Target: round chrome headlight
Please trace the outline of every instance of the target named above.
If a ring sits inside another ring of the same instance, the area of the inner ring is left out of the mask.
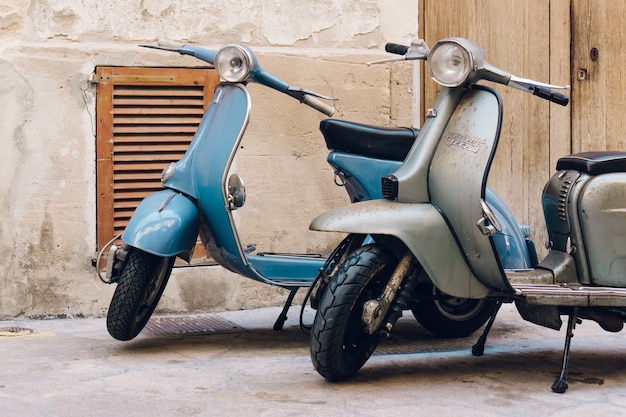
[[[429,55],[428,61],[431,77],[438,83],[447,87],[456,87],[461,85],[466,82],[472,70],[473,66],[472,57],[468,50],[458,43],[448,41],[440,43],[434,46]]]
[[[243,82],[249,75],[253,65],[253,61],[249,52],[240,45],[231,44],[223,47],[218,51],[215,57],[215,67],[218,74],[222,79],[228,82]]]

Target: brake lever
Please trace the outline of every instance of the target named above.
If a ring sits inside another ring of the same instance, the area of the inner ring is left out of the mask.
[[[387,58],[375,61],[365,63],[369,66],[376,64],[392,62],[404,61],[409,60],[426,60],[427,57],[430,50],[423,39],[413,40],[405,55],[399,57]]]
[[[337,101],[338,99],[334,97],[328,96],[309,90],[301,88],[295,87],[289,87],[285,93],[301,101],[303,100],[304,96],[308,95],[309,96],[315,97],[326,100],[333,101]]]
[[[177,48],[169,47],[157,45],[139,45],[137,46],[146,48],[162,50],[173,52],[177,52],[180,50]]]

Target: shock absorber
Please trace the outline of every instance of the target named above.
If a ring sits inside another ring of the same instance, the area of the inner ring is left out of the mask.
[[[393,327],[402,315],[404,310],[408,309],[411,301],[416,296],[418,269],[412,264],[412,270],[406,277],[398,289],[396,296],[392,302],[384,324],[384,331],[388,337]]]
[[[361,318],[365,329],[369,335],[377,332],[388,333],[402,314],[402,310],[408,306],[413,296],[416,292],[416,283],[417,279],[416,266],[416,262],[411,252],[408,250],[398,263],[381,294],[376,298],[370,299],[363,304],[363,310]]]

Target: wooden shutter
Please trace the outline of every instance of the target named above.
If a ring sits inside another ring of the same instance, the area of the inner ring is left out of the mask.
[[[172,68],[103,67],[97,67],[95,75],[97,84],[97,126],[96,131],[97,173],[97,244],[99,250],[115,236],[123,231],[135,209],[144,197],[162,188],[160,176],[164,166],[182,157],[196,130],[219,79],[214,70],[206,69]],[[207,257],[200,244],[193,258]]]

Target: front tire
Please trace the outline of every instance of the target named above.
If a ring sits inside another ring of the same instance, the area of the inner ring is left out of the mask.
[[[495,300],[483,299],[473,299],[454,297],[443,294],[432,286],[424,290],[430,292],[433,297],[421,300],[414,304],[411,309],[414,316],[421,325],[432,333],[442,337],[453,338],[464,337],[469,335],[483,326],[487,321],[493,312],[496,304]]]
[[[363,306],[366,301],[377,298],[383,291],[397,263],[382,245],[370,244],[358,249],[346,259],[330,282],[320,301],[311,332],[310,351],[313,364],[320,375],[331,381],[339,381],[353,376],[367,361],[380,341],[381,334],[378,330],[371,335],[365,331],[362,319]]]
[[[109,334],[117,340],[126,341],[131,340],[139,334],[146,324],[157,305],[168,281],[176,257],[165,258],[150,254],[135,248],[131,248],[127,255],[126,263],[121,273],[119,282],[112,298],[107,315],[107,327]]]

